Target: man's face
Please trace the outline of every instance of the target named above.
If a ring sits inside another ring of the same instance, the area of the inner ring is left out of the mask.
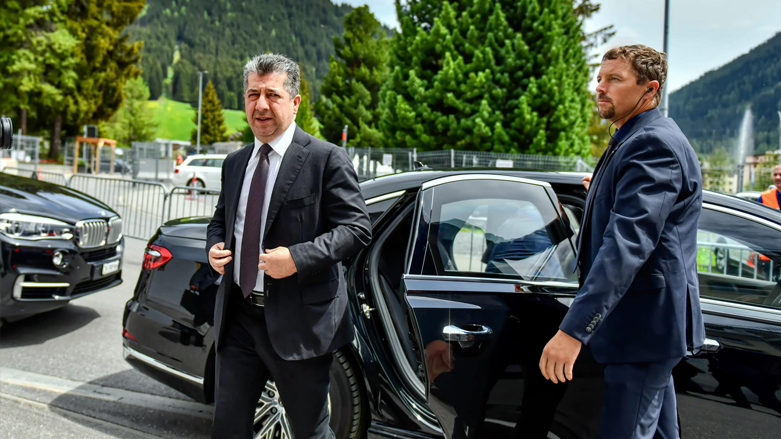
[[[781,165],[779,165],[773,168],[773,181],[774,185],[778,188],[781,188]]]
[[[248,77],[248,83],[245,95],[245,109],[249,125],[256,138],[262,142],[268,143],[281,135],[295,119],[301,99],[299,95],[291,99],[290,95],[284,88],[286,74],[273,73],[262,76],[252,72]]]
[[[597,77],[598,84],[596,89],[599,115],[604,119],[614,121],[630,114],[648,86],[637,85],[637,76],[628,60],[620,58],[613,60],[606,60],[602,64]]]

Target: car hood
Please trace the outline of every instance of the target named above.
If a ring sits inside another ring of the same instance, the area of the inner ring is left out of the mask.
[[[207,227],[210,222],[210,218],[204,217],[190,217],[172,220],[167,222],[160,227],[160,233],[167,236],[187,238],[193,239],[206,240],[207,234]]]
[[[116,212],[103,202],[82,193],[66,187],[32,179],[8,174],[0,173],[0,212],[7,212],[14,209],[20,213],[37,215],[54,218],[73,224],[81,220],[99,218],[108,218],[117,216]]]

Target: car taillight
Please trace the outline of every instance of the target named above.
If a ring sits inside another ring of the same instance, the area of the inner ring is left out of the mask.
[[[177,174],[178,174],[180,170],[178,169],[180,168],[176,167],[174,173]]]
[[[170,251],[163,247],[151,244],[145,249],[142,268],[145,270],[152,270],[160,267],[169,261],[172,257]]]
[[[125,329],[123,329],[123,337],[127,338],[135,342],[137,342],[137,341],[134,336]]]

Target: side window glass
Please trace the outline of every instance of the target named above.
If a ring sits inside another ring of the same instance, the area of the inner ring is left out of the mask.
[[[781,286],[779,282],[781,275],[781,232],[765,225],[737,216],[704,208],[701,215],[697,239],[698,244],[697,263],[701,297],[706,298],[779,309],[781,305]]]
[[[516,278],[527,280],[538,280],[577,281],[574,271],[575,255],[569,239],[572,235],[572,230],[564,225],[560,214],[567,214],[564,208],[556,209],[545,187],[526,183],[496,180],[472,180],[444,184],[433,188],[431,219],[428,240],[428,251],[423,269],[428,274]]]

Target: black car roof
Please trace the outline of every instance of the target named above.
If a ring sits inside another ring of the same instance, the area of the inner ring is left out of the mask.
[[[362,193],[366,199],[398,191],[420,187],[424,182],[443,177],[466,174],[493,174],[520,177],[544,181],[554,185],[571,185],[575,187],[580,187],[583,177],[592,174],[584,172],[525,171],[520,170],[489,168],[457,168],[450,170],[427,170],[413,171],[391,174],[364,181],[361,184]],[[703,202],[722,206],[756,215],[781,225],[781,211],[773,209],[756,202],[747,200],[731,195],[705,190],[703,190]]]

